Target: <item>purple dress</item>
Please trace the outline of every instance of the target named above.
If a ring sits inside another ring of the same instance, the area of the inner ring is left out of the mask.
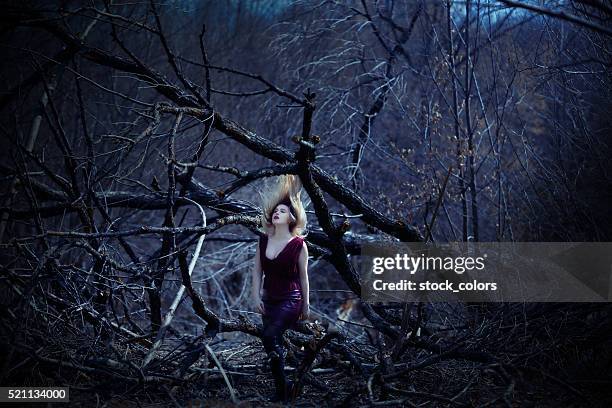
[[[263,342],[266,352],[277,351],[280,356],[284,354],[282,337],[285,330],[294,327],[299,318],[302,306],[302,296],[298,262],[304,239],[298,236],[292,238],[275,259],[267,259],[266,252],[268,238],[265,234],[260,241],[260,260],[264,274],[263,291],[262,299],[265,309],[262,319],[264,329],[263,336]]]

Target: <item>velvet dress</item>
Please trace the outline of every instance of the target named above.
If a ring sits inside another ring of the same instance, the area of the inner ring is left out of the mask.
[[[282,338],[284,331],[294,327],[300,316],[303,301],[300,281],[298,261],[303,245],[304,239],[298,236],[293,237],[286,245],[276,258],[272,259],[267,258],[266,253],[268,238],[265,234],[260,241],[260,259],[264,275],[262,300],[264,304],[264,312],[262,316],[263,328],[263,345],[267,353],[275,351],[281,356],[285,355]]]

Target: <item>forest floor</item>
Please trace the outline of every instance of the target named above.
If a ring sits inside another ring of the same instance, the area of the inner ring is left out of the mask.
[[[389,383],[392,388],[385,389],[373,374],[368,380],[344,366],[339,366],[331,360],[319,360],[305,378],[302,391],[295,401],[283,406],[306,407],[359,407],[363,406],[408,407],[486,407],[609,407],[612,401],[612,379],[587,375],[570,383],[549,374],[544,375],[525,370],[510,374],[505,378],[491,366],[456,360],[449,360],[426,366]],[[283,404],[267,402],[267,398],[274,393],[274,384],[269,371],[266,356],[259,340],[252,340],[247,342],[222,342],[216,346],[215,355],[222,363],[227,380],[210,358],[207,366],[203,357],[193,366],[183,383],[162,380],[142,383],[120,380],[115,376],[105,376],[103,372],[88,373],[63,367],[36,363],[33,359],[26,358],[23,365],[12,371],[7,379],[9,384],[19,384],[19,377],[26,376],[28,384],[70,385],[70,407],[275,407]],[[288,379],[293,380],[296,372],[296,356],[290,351],[287,357],[286,371]],[[59,402],[46,406],[66,406]],[[23,406],[40,406],[40,404],[24,404]]]

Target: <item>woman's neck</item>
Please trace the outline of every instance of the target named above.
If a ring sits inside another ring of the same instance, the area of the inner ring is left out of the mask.
[[[273,233],[274,240],[275,239],[282,240],[286,240],[292,238],[293,236],[287,227],[285,230],[276,229],[276,226]]]

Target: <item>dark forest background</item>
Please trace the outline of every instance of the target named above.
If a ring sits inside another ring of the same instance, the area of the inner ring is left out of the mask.
[[[372,406],[608,406],[612,400],[611,311],[607,303],[379,304],[362,301],[358,264],[361,245],[375,242],[612,241],[611,197],[612,5],[602,0],[495,1],[491,0],[231,1],[3,1],[0,13],[0,99],[1,255],[0,269],[1,385],[70,385],[73,404],[174,405],[261,405],[272,386],[261,343],[261,320],[250,298],[251,270],[258,238],[259,192],[277,174],[299,174],[307,197],[309,262],[312,320],[287,333],[288,371],[304,388],[295,405]]]

